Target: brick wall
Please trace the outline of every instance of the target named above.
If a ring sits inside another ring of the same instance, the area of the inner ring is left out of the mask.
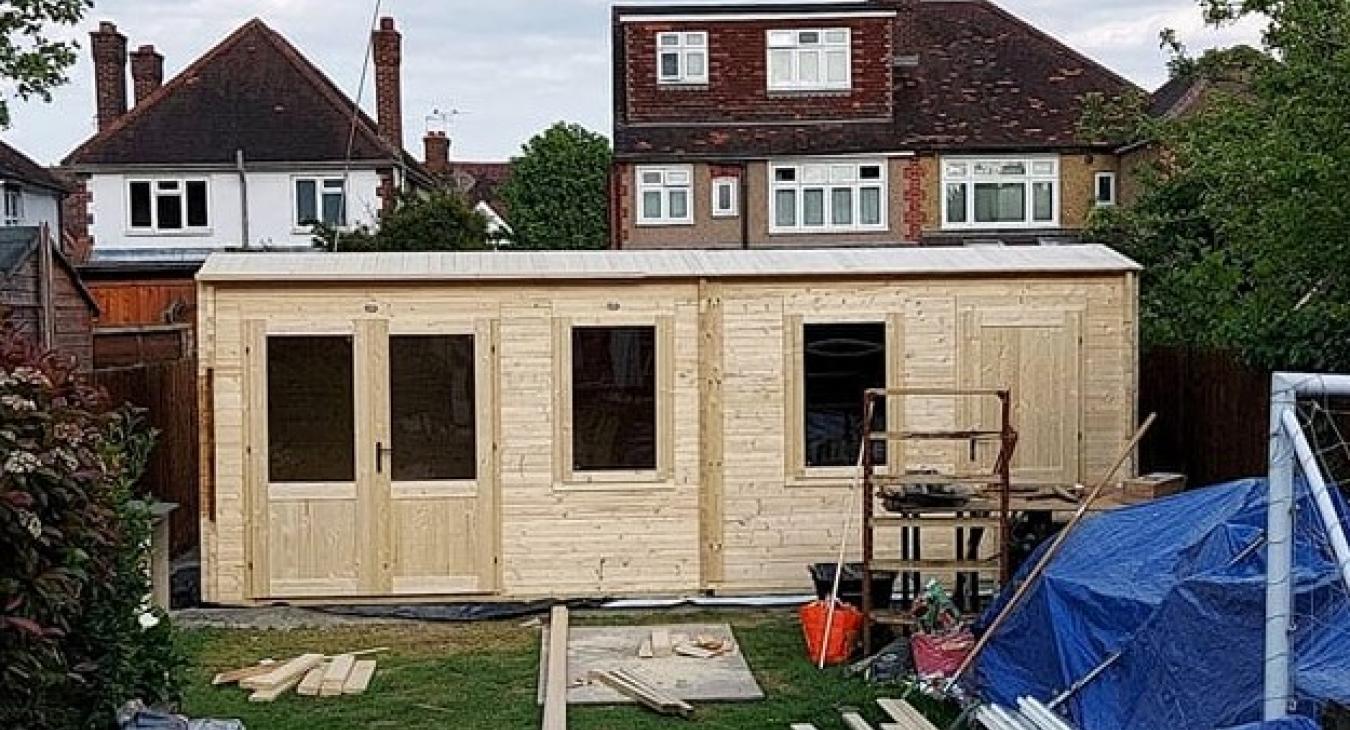
[[[89,187],[87,175],[75,179],[75,185],[62,201],[61,217],[64,240],[60,242],[63,252],[75,263],[84,263],[90,256],[94,242],[89,229],[90,219],[90,205],[92,201],[92,192]]]
[[[893,18],[833,18],[825,17],[814,20],[727,21],[715,22],[646,22],[621,24],[618,31],[623,43],[625,62],[620,81],[626,85],[626,103],[620,123],[743,121],[836,119],[890,119],[892,108],[891,48],[893,41]],[[773,29],[841,27],[851,29],[852,89],[845,91],[788,92],[767,90],[767,31]],[[705,85],[684,86],[660,85],[657,81],[657,33],[665,31],[706,31],[709,35],[709,82]]]

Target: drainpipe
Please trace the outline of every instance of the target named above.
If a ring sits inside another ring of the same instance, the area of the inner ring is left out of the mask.
[[[738,203],[738,211],[740,215],[741,233],[741,248],[746,250],[750,248],[749,233],[748,174],[748,164],[743,162],[740,166],[741,172],[739,178]]]
[[[248,187],[244,153],[241,148],[236,150],[236,167],[239,178],[240,196],[241,248],[248,249],[251,241],[249,219]]]

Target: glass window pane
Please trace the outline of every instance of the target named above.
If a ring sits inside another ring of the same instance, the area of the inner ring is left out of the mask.
[[[642,217],[648,219],[658,219],[662,217],[662,194],[658,191],[647,191],[643,193],[643,206]]]
[[[778,47],[794,45],[795,34],[791,31],[771,31],[768,33],[770,46]]]
[[[389,341],[390,415],[392,479],[397,481],[471,479],[476,477],[476,436],[474,344],[472,335],[438,335],[434,336],[390,336]]]
[[[665,46],[679,46],[680,38],[679,34],[673,33],[663,33],[659,35],[660,45]]]
[[[782,227],[794,227],[796,223],[796,193],[792,190],[778,190],[775,194],[775,225]]]
[[[1035,221],[1053,221],[1053,185],[1048,182],[1033,183],[1033,217]]]
[[[693,32],[685,34],[685,44],[689,46],[701,47],[706,45],[706,32]]]
[[[1055,170],[1055,165],[1054,161],[1044,160],[1042,161],[1034,161],[1032,164],[1032,173],[1038,175],[1053,175]]]
[[[334,193],[325,191],[322,196],[322,213],[324,223],[333,226],[346,226],[344,198],[341,192]]]
[[[826,80],[833,83],[842,83],[846,81],[848,76],[848,70],[847,53],[841,50],[839,51],[831,51],[826,54],[827,70]]]
[[[296,222],[301,225],[308,225],[318,221],[315,180],[296,180]]]
[[[819,43],[820,37],[819,32],[811,31],[803,31],[798,34],[798,42],[803,45]]]
[[[672,190],[669,194],[669,216],[671,219],[680,220],[688,217],[688,195],[687,191],[681,190]]]
[[[733,200],[734,190],[734,183],[724,181],[719,183],[717,189],[717,206],[719,211],[727,212],[734,208]]]
[[[852,466],[857,461],[863,410],[864,389],[885,387],[886,338],[884,323],[833,323],[829,324],[808,324],[803,327],[803,357],[805,460],[806,466]],[[879,407],[874,416],[872,430],[883,430],[886,422],[883,408]],[[884,462],[884,443],[876,443],[878,461]]]
[[[945,175],[952,177],[965,177],[968,172],[968,166],[964,163],[947,163]]]
[[[1108,204],[1114,201],[1114,176],[1107,174],[1097,176],[1097,184],[1096,199],[1098,203]]]
[[[817,188],[803,190],[803,224],[809,226],[819,226],[825,223],[824,209],[824,190]]]
[[[975,183],[974,188],[974,222],[985,223],[1022,222],[1026,220],[1026,186],[1021,183]]]
[[[280,336],[267,339],[267,448],[270,482],[345,482],[354,480],[354,398],[352,337],[348,336]]]
[[[842,44],[847,42],[847,36],[848,32],[845,30],[832,30],[825,32],[824,37],[825,42],[831,44]]]
[[[835,225],[851,225],[853,217],[853,191],[849,188],[834,188],[831,194],[831,222]]]
[[[859,168],[859,175],[861,179],[870,180],[881,179],[881,168],[877,165],[866,165]]]
[[[946,189],[946,202],[947,206],[946,219],[948,223],[963,223],[967,221],[967,209],[966,184],[947,184]]]
[[[642,172],[642,180],[644,184],[660,184],[662,181],[662,172],[658,170],[650,170]]]
[[[207,186],[206,181],[188,181],[186,185],[187,209],[187,225],[195,227],[204,227],[208,225],[208,215]]]
[[[796,181],[796,172],[795,168],[775,168],[775,179],[778,181],[787,182]]]
[[[701,52],[691,52],[686,55],[686,76],[693,78],[702,78],[706,73],[705,54]]]
[[[688,184],[690,176],[689,171],[684,169],[673,169],[665,171],[665,183],[668,185],[681,185]]]
[[[799,55],[799,69],[798,80],[804,83],[818,83],[820,79],[820,57],[818,53],[812,52],[804,52]]]
[[[143,227],[147,228],[152,226],[150,183],[146,182],[132,182],[129,186],[130,208],[130,226],[135,227]]]
[[[859,194],[860,212],[860,222],[865,225],[878,225],[882,223],[881,204],[881,188],[869,187],[861,189]]]
[[[661,53],[661,75],[665,78],[677,78],[679,75],[679,54],[674,52]]]
[[[789,83],[792,78],[792,52],[785,50],[775,50],[770,53],[769,60],[769,70],[770,82],[776,85]]]
[[[176,193],[160,193],[156,197],[157,228],[162,229],[181,229],[183,225],[183,205],[182,197]]]
[[[631,327],[575,327],[572,332],[572,394],[573,470],[656,469],[656,376],[655,328],[650,326]]]
[[[803,181],[810,183],[821,183],[828,182],[830,173],[828,166],[812,164],[803,166]]]

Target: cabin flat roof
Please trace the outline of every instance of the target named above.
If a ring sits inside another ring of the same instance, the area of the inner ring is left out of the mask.
[[[689,278],[832,277],[869,276],[1045,274],[1136,272],[1141,266],[1102,244],[1076,244],[1056,246],[898,247],[741,250],[557,251],[330,253],[221,252],[211,254],[196,277],[203,282],[496,281],[525,280],[627,280]]]

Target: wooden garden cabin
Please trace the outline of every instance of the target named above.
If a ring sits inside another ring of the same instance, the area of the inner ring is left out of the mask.
[[[1098,478],[1134,428],[1137,368],[1137,265],[1102,245],[774,250],[212,255],[198,275],[203,450],[202,539],[204,600],[221,602],[473,599],[651,594],[801,592],[808,587],[806,563],[831,559],[840,542],[856,451],[861,390],[873,386],[1002,386],[1014,390],[1014,424],[1021,433],[1013,479],[1051,487]],[[912,400],[886,414],[887,429],[968,427],[985,415],[941,397]],[[906,468],[958,467],[971,457],[964,445],[937,443],[890,456]]]

